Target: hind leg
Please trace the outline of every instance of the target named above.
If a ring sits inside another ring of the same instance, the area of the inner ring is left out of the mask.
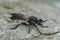
[[[19,27],[19,25],[24,25],[28,26],[28,24],[24,22],[21,23],[17,25],[13,28],[9,28],[12,30],[15,29]]]
[[[29,26],[28,34],[30,34],[30,25],[24,22],[21,23],[17,25],[13,28],[9,28],[12,30],[13,30],[19,27],[19,25],[22,25]]]

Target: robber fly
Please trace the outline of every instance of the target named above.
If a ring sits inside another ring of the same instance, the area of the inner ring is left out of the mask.
[[[11,20],[23,20],[26,21],[26,22],[21,22],[20,24],[18,24],[14,28],[9,28],[13,30],[13,29],[15,29],[20,26],[19,25],[26,25],[27,26],[33,25],[34,27],[36,27],[37,31],[40,33],[40,32],[38,28],[37,25],[40,25],[41,27],[45,27],[43,26],[43,22],[46,22],[47,20],[44,21],[41,19],[36,18],[35,16],[29,16],[29,17],[26,17],[25,15],[22,14],[19,14],[19,13],[10,13],[10,15],[13,15],[10,17]],[[29,30],[28,33],[30,33],[30,27],[29,27]],[[36,25],[36,24],[38,24]],[[27,22],[27,23],[26,23]]]

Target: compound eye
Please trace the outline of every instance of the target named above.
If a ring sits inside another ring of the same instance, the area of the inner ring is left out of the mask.
[[[38,23],[39,26],[42,22],[43,24],[43,20],[41,19],[39,19],[37,23]]]

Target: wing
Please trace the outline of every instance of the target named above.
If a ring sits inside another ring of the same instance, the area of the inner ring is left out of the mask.
[[[21,20],[26,20],[26,16],[22,14],[18,13],[13,13],[9,14],[13,16],[11,17],[9,17],[13,20],[18,20],[16,19]]]

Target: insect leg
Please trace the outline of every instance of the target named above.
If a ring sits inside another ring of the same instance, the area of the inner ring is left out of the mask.
[[[33,24],[36,29],[39,33],[42,33],[38,30],[40,29],[34,24]]]
[[[17,28],[18,27],[20,26],[18,25],[24,25],[28,26],[29,25],[24,22],[23,22],[17,25],[13,28],[9,28],[12,30]]]
[[[30,25],[29,27],[28,34],[30,34]]]
[[[48,21],[46,20],[44,21],[42,22],[44,22]]]

